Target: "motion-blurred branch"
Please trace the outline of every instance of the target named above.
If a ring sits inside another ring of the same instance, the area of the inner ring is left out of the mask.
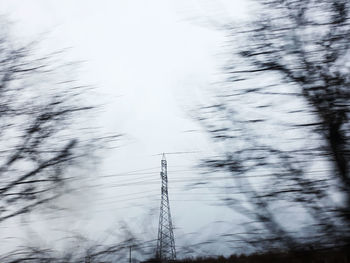
[[[222,153],[219,157],[206,160],[204,165],[213,169],[231,173],[242,193],[249,204],[239,202],[227,202],[230,206],[257,223],[246,225],[247,232],[257,232],[256,238],[249,236],[251,243],[259,248],[282,248],[286,249],[305,248],[306,244],[318,246],[350,245],[350,183],[349,166],[350,96],[349,59],[350,37],[350,2],[345,0],[265,0],[259,2],[261,12],[254,21],[243,29],[232,26],[223,27],[232,38],[232,58],[225,69],[228,76],[223,88],[217,92],[214,105],[201,108],[199,120],[221,148]],[[304,225],[298,226],[298,232],[290,231],[293,219],[282,220],[285,212],[277,212],[275,208],[279,206],[293,205],[293,212],[300,215],[293,217]],[[268,172],[275,176],[263,180],[250,180],[249,176]],[[324,167],[324,173],[319,176],[311,175],[315,167]],[[257,184],[264,186],[257,190]]]
[[[73,175],[68,175],[68,170],[79,164],[93,153],[96,144],[94,138],[87,138],[87,132],[80,132],[81,122],[94,107],[86,104],[83,97],[87,87],[81,86],[75,81],[71,79],[71,65],[66,63],[62,64],[58,63],[60,53],[54,53],[47,56],[41,56],[37,54],[37,43],[19,46],[18,41],[13,41],[7,33],[7,21],[1,21],[2,25],[0,33],[0,173],[0,222],[21,214],[27,213],[41,205],[55,199],[65,192],[63,187]]]

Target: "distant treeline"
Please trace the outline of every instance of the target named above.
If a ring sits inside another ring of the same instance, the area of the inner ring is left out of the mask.
[[[174,261],[177,263],[275,263],[279,262],[288,263],[350,263],[350,248],[343,248],[341,249],[319,250],[296,251],[292,252],[272,252],[260,254],[242,255],[232,255],[228,257],[206,257],[190,258]],[[145,262],[150,263],[155,263],[160,261],[154,260],[150,260]]]

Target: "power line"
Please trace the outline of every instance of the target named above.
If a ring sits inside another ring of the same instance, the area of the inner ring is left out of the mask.
[[[204,177],[200,176],[194,177],[179,178],[175,178],[171,180],[172,183],[187,182],[206,183],[206,181],[217,181],[224,180],[241,179],[262,178],[274,177],[277,175],[275,174],[259,174],[261,175],[237,176],[218,176]],[[88,188],[92,188],[105,187],[115,188],[134,185],[145,184],[149,185],[150,184],[157,184],[158,180],[159,179],[153,178],[145,177],[142,177],[138,178],[133,178],[132,180],[128,180],[120,181],[118,182],[123,182],[125,183],[117,184],[107,185],[103,183],[91,186],[85,186]],[[132,181],[134,180],[143,179],[146,178],[146,180],[136,181]],[[328,181],[331,179],[323,179],[322,180]],[[180,170],[183,171],[188,171],[186,170]]]
[[[165,155],[163,154],[168,155],[172,155],[176,154],[174,155],[183,154],[189,154],[198,153],[202,151],[180,151],[178,152],[170,152],[160,153],[152,155],[152,156],[156,156]]]

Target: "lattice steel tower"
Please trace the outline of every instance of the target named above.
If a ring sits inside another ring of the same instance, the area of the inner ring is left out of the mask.
[[[161,170],[160,174],[162,183],[161,184],[161,199],[160,212],[158,232],[158,236],[156,253],[156,257],[161,260],[161,262],[171,261],[176,259],[175,241],[174,238],[172,222],[170,210],[168,191],[167,165],[167,160],[166,162],[165,154],[163,154],[161,162]]]

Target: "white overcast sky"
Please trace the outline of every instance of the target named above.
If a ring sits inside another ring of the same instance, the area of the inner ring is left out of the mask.
[[[74,212],[70,217],[65,215],[57,224],[55,229],[63,228],[67,231],[81,232],[90,237],[102,236],[104,230],[118,226],[118,222],[123,219],[135,224],[147,220],[151,222],[146,230],[149,240],[156,237],[159,203],[157,199],[160,157],[154,155],[163,152],[199,151],[192,155],[168,155],[169,180],[199,176],[193,167],[200,157],[210,153],[213,149],[204,133],[185,131],[201,129],[188,115],[188,111],[197,103],[205,99],[205,91],[217,79],[220,63],[217,55],[221,53],[224,42],[224,34],[204,22],[219,22],[228,18],[240,19],[246,16],[245,1],[233,0],[229,1],[157,0],[0,0],[0,12],[13,21],[12,34],[26,42],[45,34],[43,49],[50,51],[70,47],[68,54],[69,59],[84,61],[78,78],[82,82],[96,86],[98,94],[106,104],[104,111],[99,118],[98,123],[106,132],[126,134],[122,147],[109,152],[96,176],[124,173],[129,171],[149,169],[147,174],[130,175],[138,178],[148,176],[156,181],[155,184],[118,187],[113,188],[108,186],[124,182],[130,177],[107,179],[97,179],[96,182],[105,186],[71,202],[67,200],[67,206],[71,206]],[[175,236],[178,244],[185,243],[180,237],[187,233],[198,231],[204,227],[212,225],[214,221],[231,220],[233,215],[229,210],[211,205],[217,197],[204,188],[196,193],[195,198],[210,201],[180,201],[190,199],[183,187],[184,183],[173,183],[170,187],[170,195],[173,220],[176,227]],[[39,231],[53,231],[49,224],[40,223],[31,233],[38,231],[36,238],[46,241],[47,237]]]

